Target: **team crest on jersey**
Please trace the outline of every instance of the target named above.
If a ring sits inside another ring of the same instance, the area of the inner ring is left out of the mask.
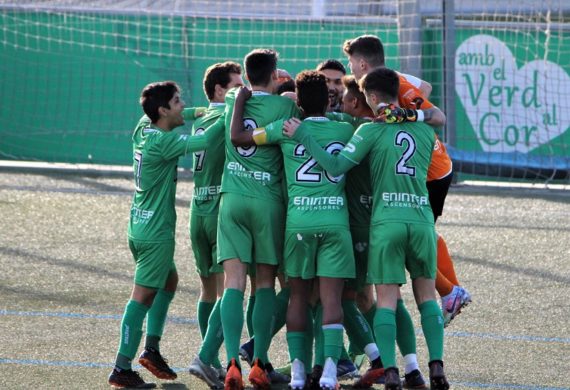
[[[245,157],[249,157],[253,156],[256,152],[257,151],[257,147],[258,146],[254,145],[253,146],[243,147],[236,147],[236,150],[240,156]],[[244,118],[244,127],[246,131],[252,131],[258,127],[257,123],[256,122],[253,118]]]

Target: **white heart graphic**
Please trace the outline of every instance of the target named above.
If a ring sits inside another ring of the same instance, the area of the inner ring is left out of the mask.
[[[487,35],[476,35],[463,42],[456,51],[455,61],[456,71],[456,92],[461,100],[482,149],[487,152],[519,152],[526,153],[550,141],[565,132],[570,125],[570,77],[558,64],[544,60],[536,60],[526,63],[522,68],[518,69],[515,58],[507,46],[497,38]]]

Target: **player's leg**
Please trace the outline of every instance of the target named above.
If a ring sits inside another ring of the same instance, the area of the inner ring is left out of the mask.
[[[448,326],[451,321],[461,312],[461,309],[468,305],[471,301],[471,297],[468,291],[460,285],[455,273],[454,265],[445,242],[442,236],[438,234],[437,247],[437,263],[438,271],[436,279],[436,288],[441,298],[441,306],[444,317],[444,326]]]
[[[323,372],[320,381],[319,381],[321,388],[326,388],[335,389],[337,382],[337,364],[342,352],[343,344],[343,329],[342,292],[344,280],[340,278],[323,277],[319,276],[321,302],[322,306],[323,355],[325,360],[323,367]]]
[[[435,389],[447,389],[449,386],[443,372],[443,317],[436,299],[435,280],[436,268],[436,233],[430,226],[418,225],[410,225],[410,237],[407,266],[411,276],[414,296],[420,312],[422,328],[429,352],[430,372],[430,388]]]
[[[291,367],[291,381],[289,385],[291,389],[304,389],[306,381],[306,369],[312,363],[308,361],[308,356],[306,336],[308,305],[308,298],[310,294],[311,286],[311,280],[306,280],[299,277],[289,277],[290,295],[290,299],[287,311],[287,338]]]
[[[200,277],[201,285],[200,296],[197,305],[197,317],[201,335],[203,341],[201,349],[210,350],[220,346],[219,340],[220,336],[212,337],[211,335],[206,343],[205,339],[210,321],[210,317],[215,307],[217,300],[223,295],[223,267],[217,263],[217,215],[202,216],[191,212],[190,221],[190,236],[192,249],[194,254],[196,271]],[[216,353],[215,357],[207,364],[213,366],[221,373],[224,371]],[[217,312],[212,320],[220,320],[218,304]],[[218,329],[222,325],[215,322],[211,324]]]
[[[399,284],[376,284],[376,290],[378,299],[374,322],[374,330],[378,346],[382,352],[382,356],[385,372],[385,389],[397,389],[400,383],[399,372],[397,368],[396,355],[395,351],[397,330],[396,325],[396,308],[399,288]]]
[[[276,378],[278,380],[280,376],[276,375],[268,357],[268,351],[273,334],[274,312],[276,304],[275,281],[278,267],[283,258],[284,208],[282,203],[273,201],[262,201],[256,200],[256,208],[250,217],[251,223],[251,230],[254,242],[253,251],[256,267],[256,296],[252,319],[255,338],[253,364],[249,376],[250,382],[257,388],[262,389],[269,388],[271,384],[271,379]],[[286,383],[289,378],[284,378]]]
[[[159,343],[163,333],[167,317],[168,310],[171,302],[174,297],[178,282],[178,274],[173,263],[167,279],[164,288],[158,290],[151,307],[147,314],[147,324],[145,344],[145,348],[139,359],[139,363],[150,371],[158,378],[171,380],[176,379],[177,375],[168,365],[166,361],[162,356],[160,352]]]
[[[228,365],[228,369],[224,385],[229,389],[243,389],[243,384],[239,355],[240,340],[244,322],[244,313],[243,309],[244,293],[246,285],[248,268],[252,261],[253,237],[251,223],[255,210],[253,206],[255,199],[231,193],[223,193],[219,209],[217,242],[218,248],[218,263],[223,265],[224,271],[224,293],[221,301],[220,312]]]
[[[253,321],[253,313],[255,305],[255,298],[256,286],[255,282],[256,278],[253,270],[253,274],[249,274],[250,286],[250,292],[246,309],[246,323],[248,335],[250,338],[254,338]],[[252,354],[249,359],[250,360],[246,359],[251,366],[252,360]]]
[[[323,373],[319,382],[321,388],[335,388],[337,384],[337,365],[343,346],[343,326],[342,293],[345,279],[351,279],[355,277],[355,266],[350,233],[348,230],[332,230],[319,235],[319,249],[317,253],[317,273],[320,285],[320,297],[323,308],[322,328],[323,332],[325,362],[323,368]]]
[[[438,239],[437,248],[437,263],[438,271],[436,277],[436,288],[442,300],[442,310],[446,327],[462,308],[471,302],[471,297],[467,290],[461,287],[456,275],[454,265],[444,238],[440,235]],[[453,171],[450,174],[440,179],[434,180],[427,182],[430,203],[434,216],[435,222],[442,213],[446,197],[453,178]]]
[[[129,387],[144,386],[145,382],[138,373],[132,370],[132,361],[136,354],[142,338],[142,329],[143,323],[159,289],[164,288],[170,270],[173,264],[174,242],[170,242],[163,244],[151,244],[129,240],[129,246],[136,264],[134,284],[130,299],[126,306],[121,323],[121,337],[114,368],[108,379],[109,383],[115,387]]]
[[[368,282],[375,284],[377,297],[377,307],[374,319],[374,332],[378,347],[381,352],[385,371],[385,389],[396,389],[400,387],[399,373],[397,369],[395,349],[397,332],[396,323],[396,311],[399,294],[399,285],[406,282],[405,268],[406,252],[408,237],[407,225],[403,223],[387,223],[379,225],[371,226],[368,268]]]

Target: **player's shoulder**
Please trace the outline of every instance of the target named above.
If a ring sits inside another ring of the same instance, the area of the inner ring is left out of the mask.
[[[348,133],[353,133],[354,129],[353,125],[347,122],[337,121],[329,121],[328,124],[329,127],[336,130],[336,131]]]
[[[226,92],[226,94],[224,100],[226,104],[230,104],[233,105],[235,101],[237,94],[239,90],[239,87],[234,87]]]
[[[365,122],[361,124],[360,125],[357,129],[357,132],[364,133],[372,131],[377,131],[382,130],[383,126],[387,126],[387,124],[379,122],[375,122],[371,121],[373,122]]]

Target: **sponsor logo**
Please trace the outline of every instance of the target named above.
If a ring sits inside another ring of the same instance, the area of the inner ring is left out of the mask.
[[[405,207],[418,208],[429,205],[429,201],[427,196],[419,196],[414,194],[406,193],[393,193],[384,192],[382,195],[382,200],[390,207]]]
[[[258,181],[267,182],[271,181],[271,174],[267,172],[261,171],[250,171],[243,167],[240,163],[234,162],[228,162],[227,168],[230,172],[230,174],[238,177],[251,178]]]

